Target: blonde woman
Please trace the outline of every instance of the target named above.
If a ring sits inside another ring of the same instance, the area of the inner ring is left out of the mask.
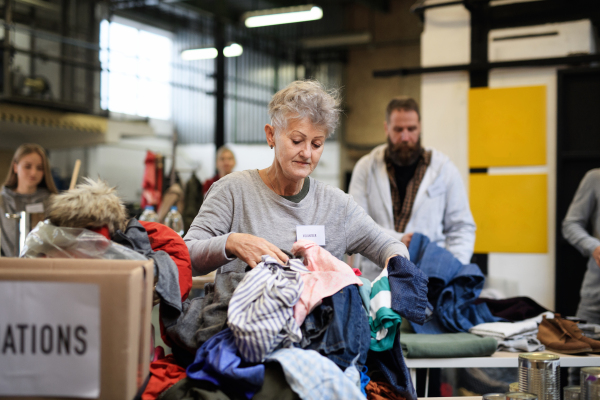
[[[36,144],[23,144],[16,151],[13,157],[10,170],[0,192],[0,216],[1,244],[2,256],[18,257],[16,237],[18,220],[6,218],[6,213],[14,214],[23,211],[27,211],[27,206],[35,206],[36,212],[44,212],[46,202],[51,194],[56,194],[57,190],[51,175],[49,161],[43,148]]]

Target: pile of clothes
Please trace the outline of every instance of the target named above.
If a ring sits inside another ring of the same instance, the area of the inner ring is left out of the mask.
[[[503,318],[505,322],[489,323],[480,324],[469,329],[471,333],[484,337],[491,337],[496,339],[498,343],[498,350],[514,352],[530,352],[547,350],[565,354],[600,353],[600,341],[596,340],[599,336],[596,331],[600,332],[600,325],[580,323],[564,318],[559,314],[550,312],[528,297],[515,297],[506,299],[478,299],[477,303],[486,303],[494,315]]]
[[[485,323],[477,325],[469,329],[470,333],[483,337],[490,337],[496,339],[498,346],[498,350],[512,352],[532,352],[545,350],[545,347],[537,337],[538,333],[538,326],[542,321],[543,318],[554,318],[554,313],[547,311],[535,317],[513,322],[505,322]]]
[[[355,271],[313,242],[299,241],[292,248],[293,257],[283,266],[267,255],[254,269],[248,267],[245,273],[217,274],[215,283],[206,287],[204,297],[187,300],[177,323],[167,328],[167,334],[173,345],[173,354],[151,364],[152,375],[142,399],[283,399],[287,398],[316,399],[345,399],[384,398],[417,400],[403,357],[398,338],[402,316],[416,323],[425,323],[432,310],[427,300],[427,277],[411,262],[401,257],[393,257],[380,277],[373,282],[360,278]]]

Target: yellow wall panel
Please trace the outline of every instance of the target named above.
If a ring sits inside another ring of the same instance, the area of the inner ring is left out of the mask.
[[[502,175],[470,174],[470,205],[477,226],[475,248],[476,253],[504,252],[515,253],[546,253],[548,248],[547,239],[547,174],[523,175]]]
[[[483,88],[471,89],[469,93],[469,167],[474,168],[480,167],[546,165],[546,86],[531,86],[529,87],[499,88],[495,89]]]

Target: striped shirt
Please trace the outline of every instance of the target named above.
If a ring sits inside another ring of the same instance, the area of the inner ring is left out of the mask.
[[[387,268],[385,268],[377,278],[372,283],[372,288],[370,298],[370,307],[369,324],[371,328],[371,339],[370,350],[377,351],[384,351],[392,348],[394,339],[401,322],[401,316],[392,310],[391,300],[392,300]]]
[[[294,318],[293,307],[299,299],[302,293],[304,285],[299,271],[308,271],[299,259],[292,259],[284,266],[280,265],[271,256],[262,256],[262,261],[245,276],[236,289],[230,301],[228,311],[228,325],[234,334],[235,342],[244,360],[250,362],[260,362],[280,344],[287,348],[293,342],[299,342],[302,337],[300,329]]]

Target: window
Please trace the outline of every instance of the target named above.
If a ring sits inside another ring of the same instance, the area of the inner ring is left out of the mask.
[[[171,119],[171,84],[172,41],[167,32],[162,34],[151,28],[145,29],[136,24],[124,24],[122,20],[110,22],[104,19],[100,27],[100,59],[102,68],[101,81],[101,108],[115,112],[159,119]]]

